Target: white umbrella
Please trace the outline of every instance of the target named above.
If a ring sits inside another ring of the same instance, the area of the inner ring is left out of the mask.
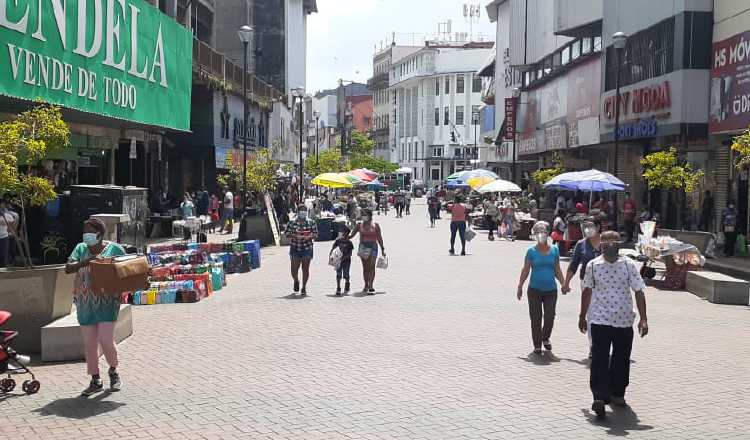
[[[499,179],[494,181],[480,187],[476,191],[483,194],[485,193],[504,192],[522,192],[521,188],[515,184],[509,181]]]

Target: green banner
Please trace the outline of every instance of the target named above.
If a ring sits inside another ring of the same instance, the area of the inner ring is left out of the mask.
[[[83,111],[140,123],[189,131],[192,76],[192,35],[187,29],[142,0],[0,0],[0,94],[31,100],[38,99]]]

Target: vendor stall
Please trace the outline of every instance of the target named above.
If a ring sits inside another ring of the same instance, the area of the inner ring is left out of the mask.
[[[655,272],[650,266],[654,262],[664,263],[665,269],[663,280],[665,287],[673,289],[685,289],[687,272],[698,270],[705,264],[705,259],[696,246],[680,241],[668,236],[653,237],[655,222],[644,222],[642,226],[645,233],[641,238],[636,248],[644,258],[644,268],[640,271],[645,278],[652,278]]]

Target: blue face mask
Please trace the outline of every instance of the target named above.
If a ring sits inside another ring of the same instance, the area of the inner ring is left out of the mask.
[[[87,245],[88,246],[93,246],[99,243],[98,234],[96,233],[84,233],[83,236],[83,243]]]

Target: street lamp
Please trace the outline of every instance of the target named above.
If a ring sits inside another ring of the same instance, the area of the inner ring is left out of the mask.
[[[248,46],[253,37],[254,29],[247,25],[243,25],[238,31],[238,36],[243,45],[243,56],[244,60],[243,79],[243,132],[242,136],[243,148],[243,159],[242,192],[241,196],[243,211],[247,208],[246,204],[247,182],[247,138],[248,116],[247,86],[248,68]]]
[[[521,95],[521,90],[518,86],[512,89],[512,96],[515,100],[514,109],[513,122],[513,126],[512,157],[511,181],[516,184],[516,150],[517,128],[517,120],[518,116],[516,110],[518,105],[517,102]]]
[[[315,121],[315,137],[316,143],[315,147],[316,161],[316,167],[318,166],[319,162],[319,141],[318,136],[319,124],[320,112],[314,110],[313,114]]]
[[[297,87],[291,90],[293,96],[295,100],[299,100],[299,105],[298,109],[299,117],[299,122],[298,126],[299,130],[299,200],[300,205],[304,201],[303,197],[304,185],[304,167],[302,150],[303,144],[303,129],[304,125],[303,116],[303,107],[305,91],[303,87]]]
[[[616,77],[615,121],[614,134],[614,151],[613,174],[616,178],[618,172],[619,138],[620,138],[619,130],[620,126],[620,74],[622,62],[622,54],[626,46],[628,36],[622,32],[617,32],[612,35],[613,45],[617,54]],[[614,209],[615,216],[614,221],[616,227],[618,209]],[[615,193],[614,198],[615,207],[617,207],[617,193]]]
[[[480,116],[479,111],[472,111],[472,122],[474,126],[474,149],[477,153],[477,157],[475,159],[473,150],[471,156],[472,160],[472,169],[474,169],[476,164],[478,164],[479,160],[479,150],[477,142],[477,132]],[[473,161],[476,160],[476,162]]]

